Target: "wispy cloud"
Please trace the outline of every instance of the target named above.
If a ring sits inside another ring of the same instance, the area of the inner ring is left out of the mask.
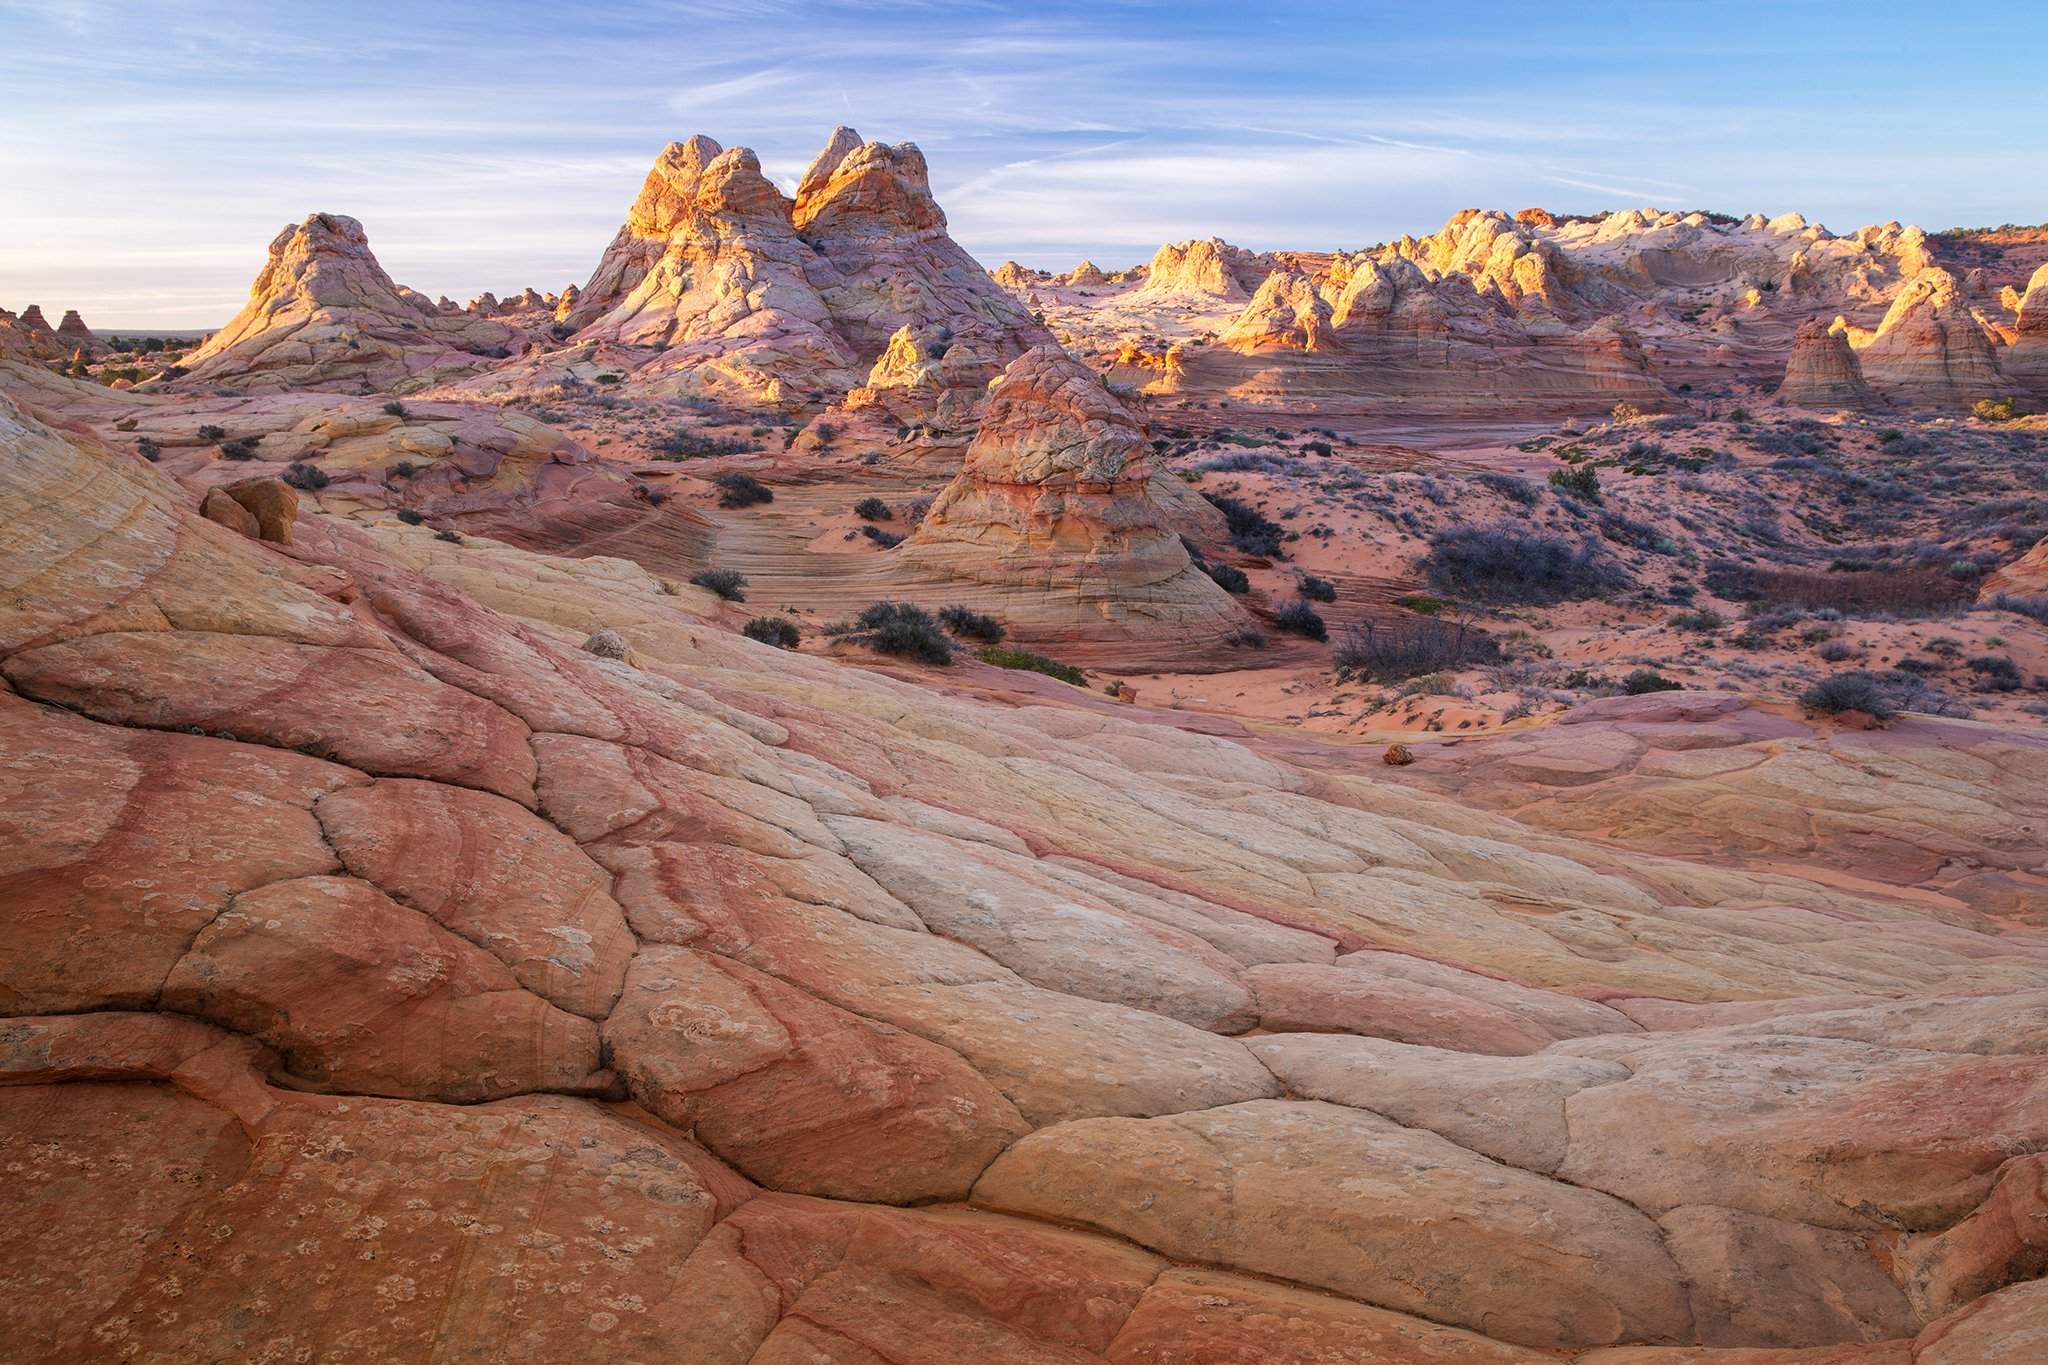
[[[393,275],[433,294],[554,286],[587,273],[662,144],[696,130],[753,149],[788,188],[836,122],[924,147],[957,238],[986,260],[1139,260],[1161,240],[1218,233],[1254,246],[1341,247],[1431,228],[1464,205],[1590,209],[1645,204],[1801,211],[1843,225],[1896,217],[1936,224],[2040,217],[2031,167],[2048,141],[2048,103],[2036,97],[2048,9],[2031,0],[1933,10],[1901,0],[1864,0],[1853,26],[1826,7],[1732,0],[1718,5],[1554,6],[1532,29],[1525,0],[1467,0],[1452,23],[1436,10],[1318,0],[1262,8],[1231,0],[1039,0],[1026,10],[998,0],[595,0],[568,9],[536,0],[359,0],[323,11],[318,26],[267,0],[190,0],[146,7],[113,0],[0,0],[10,97],[0,105],[0,304],[74,307],[112,322],[205,325],[235,309],[276,227],[318,208],[360,217]]]

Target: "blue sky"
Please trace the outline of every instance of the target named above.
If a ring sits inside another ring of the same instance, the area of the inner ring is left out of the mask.
[[[1145,259],[1160,241],[1214,233],[1252,247],[1348,248],[1434,227],[1458,207],[1796,209],[1839,230],[1892,218],[1936,226],[2048,219],[2048,103],[2041,80],[2048,0],[1968,4],[1537,0],[1326,4],[932,4],[719,0],[690,4],[182,3],[178,0],[0,0],[7,97],[0,105],[0,307],[77,308],[99,325],[213,326],[237,309],[275,231],[315,210],[355,215],[393,276],[431,294],[554,288],[587,276],[662,144],[694,132],[753,147],[786,188],[836,123],[923,146],[955,236],[981,259],[1065,268],[1085,254],[1109,268]]]

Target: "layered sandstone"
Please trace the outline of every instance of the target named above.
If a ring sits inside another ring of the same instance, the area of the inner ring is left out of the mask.
[[[2028,597],[2048,596],[2048,537],[2044,537],[2025,553],[1987,577],[1979,594],[1979,600],[1988,602],[2001,595]]]
[[[989,386],[1002,369],[967,342],[956,340],[950,328],[942,325],[914,329],[908,324],[898,329],[872,367],[865,383],[849,391],[827,423],[849,439],[901,444],[922,455],[963,453],[981,418]]]
[[[1176,639],[1182,644],[1241,628],[1244,618],[1223,592],[1193,564],[1181,541],[1182,534],[1212,535],[1215,514],[1157,465],[1139,422],[1093,373],[1056,346],[1043,346],[1014,361],[989,394],[987,409],[959,472],[896,556],[906,568],[956,581],[1003,605],[1001,615],[1025,633],[1098,642]]]
[[[1312,352],[1326,350],[1335,344],[1332,305],[1316,288],[1309,276],[1297,270],[1277,270],[1265,278],[1246,307],[1221,335],[1222,343],[1240,354],[1253,354],[1268,350]]]
[[[1875,395],[1864,378],[1860,363],[1845,335],[1814,318],[1800,326],[1778,395],[1780,401],[1816,409],[1842,409],[1866,407],[1874,401]]]
[[[48,325],[38,305],[29,305],[19,316],[0,308],[0,354],[30,360],[58,359],[70,354],[71,347]]]
[[[2017,305],[2013,339],[2002,359],[2004,373],[2011,389],[2037,409],[2048,408],[2048,264],[2044,264],[2033,273]]]
[[[1618,317],[1601,317],[1577,330],[1555,319],[1528,319],[1517,313],[1502,293],[1455,270],[1440,274],[1391,246],[1377,253],[1336,258],[1315,277],[1297,269],[1274,272],[1222,334],[1218,347],[1183,347],[1158,391],[1189,396],[1218,390],[1253,401],[1298,403],[1327,412],[1369,412],[1398,403],[1423,411],[1603,412],[1621,401],[1649,409],[1671,401],[1638,334]]]
[[[805,173],[794,202],[778,192],[748,148],[725,149],[701,135],[664,150],[612,245],[566,315],[581,340],[657,348],[662,353],[634,376],[662,390],[722,392],[776,403],[853,388],[900,328],[942,325],[1001,362],[1044,336],[1031,317],[947,236],[945,216],[932,198],[925,161],[915,145],[867,143],[843,127]]]
[[[316,389],[363,393],[407,391],[441,378],[473,371],[506,354],[520,334],[508,326],[480,319],[444,317],[419,295],[399,289],[378,263],[359,222],[339,215],[315,214],[279,233],[240,313],[187,357],[187,385],[228,384],[249,390]]]
[[[1967,406],[1975,400],[2000,397],[2005,386],[1999,368],[1993,335],[1968,301],[1960,282],[1947,270],[1931,266],[1912,278],[1892,301],[1876,330],[1861,339],[1859,361],[1871,385],[1892,398],[1951,407]]]
[[[67,310],[55,331],[57,335],[70,344],[93,350],[103,349],[99,340],[85,324],[76,310]]]

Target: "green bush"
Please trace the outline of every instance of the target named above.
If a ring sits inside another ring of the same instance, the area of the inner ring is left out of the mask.
[[[1676,629],[1707,633],[1711,633],[1726,624],[1725,618],[1711,607],[1674,613],[1666,623]]]
[[[1485,526],[1454,526],[1434,535],[1421,566],[1433,586],[1453,597],[1496,603],[1538,605],[1610,595],[1627,587],[1630,581],[1620,566],[1586,542],[1576,545],[1561,537],[1528,530],[1505,520]]]
[[[1289,601],[1276,610],[1273,618],[1276,628],[1317,641],[1328,639],[1327,627],[1322,617],[1304,600],[1297,598]]]
[[[296,489],[312,491],[326,487],[330,481],[329,476],[318,467],[299,460],[288,465],[282,476],[285,483]]]
[[[800,627],[788,618],[779,615],[752,618],[743,626],[742,632],[747,638],[790,651],[798,647],[801,636]]]
[[[976,640],[991,644],[999,643],[1005,636],[1004,626],[992,616],[975,612],[959,603],[943,607],[937,614],[938,619],[947,630],[957,637]]]
[[[941,666],[952,663],[952,644],[938,621],[928,612],[912,604],[883,601],[872,604],[856,619],[857,637],[878,651]]]
[[[1200,566],[1211,579],[1228,593],[1241,594],[1249,592],[1250,582],[1247,575],[1241,570],[1232,566],[1204,562]]]
[[[1668,678],[1650,668],[1639,668],[1628,674],[1623,681],[1622,688],[1627,695],[1642,695],[1659,692],[1683,690],[1684,684]]]
[[[1300,596],[1305,599],[1325,603],[1335,602],[1337,596],[1336,589],[1328,580],[1310,575],[1304,575],[1299,579],[1298,589]]]
[[[1085,674],[1081,670],[1027,650],[989,645],[978,650],[976,657],[997,667],[1034,671],[1076,686],[1086,686]]]
[[[735,508],[771,502],[774,496],[772,490],[750,475],[733,470],[716,476],[713,481],[720,490],[719,506],[723,508]]]
[[[1561,493],[1586,502],[1601,503],[1603,498],[1597,473],[1591,465],[1581,465],[1568,469],[1555,470],[1549,475],[1548,483]]]
[[[1800,702],[1810,710],[1824,714],[1836,714],[1851,710],[1864,712],[1881,721],[1888,720],[1897,714],[1897,709],[1873,675],[1863,670],[1853,670],[1833,675],[1807,689],[1800,697]]]
[[[1242,552],[1268,559],[1283,558],[1283,529],[1255,509],[1237,499],[1222,495],[1204,493],[1204,497],[1224,515],[1232,543]]]
[[[889,505],[880,498],[871,496],[862,499],[855,504],[853,510],[856,516],[866,521],[887,521],[894,517]]]
[[[734,570],[726,569],[708,569],[691,576],[690,583],[706,589],[727,601],[744,602],[747,578]]]

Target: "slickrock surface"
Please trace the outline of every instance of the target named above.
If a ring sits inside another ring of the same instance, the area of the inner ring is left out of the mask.
[[[1194,565],[1180,538],[1186,534],[1216,540],[1216,513],[1156,466],[1138,421],[1090,370],[1055,346],[1035,348],[1013,363],[990,392],[987,410],[958,474],[895,557],[906,569],[959,581],[964,599],[1017,621],[1037,637],[1082,642],[1112,640],[1143,645],[1171,638],[1177,650],[1243,627],[1245,618],[1221,589]]]
[[[513,328],[478,318],[447,318],[419,295],[394,284],[375,259],[361,224],[345,216],[316,213],[280,232],[241,312],[187,357],[185,385],[230,384],[246,390],[319,389],[358,393],[404,391],[450,375],[479,368],[493,356],[503,357],[522,335]]]
[[[148,462],[0,402],[0,1095],[9,1359],[440,1358],[1539,1365],[1933,1365],[2030,1359],[2048,1339],[2042,1156],[2048,1137],[2048,948],[2038,887],[2048,742],[1969,722],[1916,717],[1881,732],[1831,729],[1721,693],[1671,693],[1582,705],[1558,722],[1458,744],[1417,737],[1411,764],[1100,697],[1007,701],[743,640],[714,598],[621,559],[539,554],[568,534],[544,490],[588,461],[523,418],[441,398],[400,405],[273,397],[232,409],[333,479],[299,494],[288,540],[221,523],[249,469],[192,440]],[[947,574],[965,599],[1058,614],[1079,641],[1090,613],[1130,639],[1228,629],[1239,609],[1189,563],[1178,534],[1210,535],[1120,399],[1063,352],[1035,348],[991,392],[960,476],[907,545],[903,572]],[[481,498],[468,537],[394,519],[385,462],[399,449]],[[904,157],[851,145],[806,179],[811,195],[916,206]],[[870,388],[960,395],[926,334],[897,323]],[[109,394],[103,413],[189,439],[190,409]],[[1316,317],[1297,277],[1261,296]],[[595,628],[617,633],[623,660],[582,648]]]

